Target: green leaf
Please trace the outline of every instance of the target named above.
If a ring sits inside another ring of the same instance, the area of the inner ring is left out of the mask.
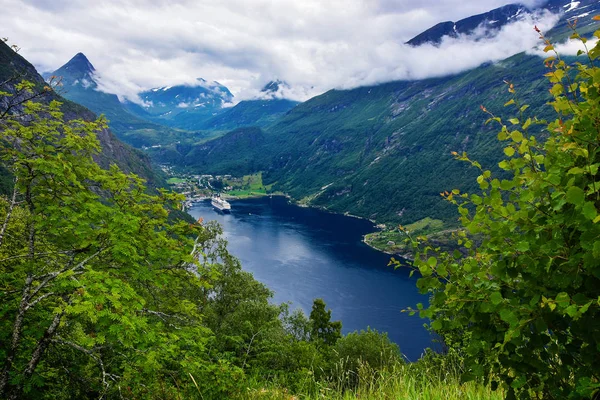
[[[441,329],[442,329],[443,325],[441,321],[440,320],[437,320],[433,321],[431,326],[433,330],[437,331]]]
[[[576,174],[583,174],[585,172],[583,168],[577,167],[572,167],[568,172],[569,175]]]
[[[504,149],[504,153],[509,157],[511,157],[515,154],[515,150],[514,148],[509,146]]]
[[[494,292],[490,297],[490,302],[491,300],[492,304],[497,305],[501,303],[503,299],[501,293],[499,292]]]
[[[594,242],[593,251],[593,256],[596,258],[600,258],[600,241],[598,240]]]
[[[437,258],[433,257],[429,257],[428,261],[427,262],[430,267],[434,268],[437,264]]]
[[[568,190],[566,194],[566,201],[572,204],[577,205],[581,204],[584,200],[585,196],[584,191],[580,188],[575,186],[571,186]]]
[[[523,136],[521,132],[519,131],[514,131],[511,133],[511,137],[514,142],[519,143],[523,140]]]
[[[513,326],[518,324],[518,320],[517,316],[514,312],[509,309],[505,308],[500,311],[500,316],[502,320],[506,322],[510,325]]]
[[[558,294],[557,295],[555,299],[555,300],[560,307],[562,308],[566,308],[570,303],[570,299],[569,295],[565,292],[562,292]]]
[[[525,241],[521,241],[517,243],[515,247],[516,249],[517,250],[521,252],[525,252],[529,250],[530,246],[529,242]]]
[[[594,203],[592,202],[586,202],[583,207],[582,212],[586,218],[590,220],[594,220],[598,214]]]

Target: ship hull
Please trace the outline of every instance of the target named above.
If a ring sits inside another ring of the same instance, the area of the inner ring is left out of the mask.
[[[220,204],[216,202],[214,201],[215,200],[211,201],[211,205],[212,205],[214,209],[223,213],[230,213],[231,209],[232,208],[228,205],[230,204],[224,205]]]

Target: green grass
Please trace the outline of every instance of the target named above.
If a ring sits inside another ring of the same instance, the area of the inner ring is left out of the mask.
[[[243,393],[242,398],[253,400],[263,399],[284,400],[300,399],[313,400],[321,399],[338,400],[363,399],[384,400],[409,400],[499,400],[503,398],[503,391],[493,392],[489,386],[479,382],[462,383],[460,377],[462,370],[454,361],[447,362],[443,358],[435,357],[429,359],[407,364],[397,364],[385,371],[375,371],[366,367],[359,372],[360,377],[358,386],[352,389],[348,389],[344,378],[333,379],[327,382],[316,381],[309,372],[304,381],[299,383],[299,389],[294,393],[285,387],[274,384],[269,386],[260,385],[260,379]]]
[[[185,179],[174,177],[170,178],[167,181],[168,184],[172,185],[180,183],[185,183],[186,181],[186,179]]]
[[[409,248],[405,243],[407,236],[405,232],[401,231],[397,228],[367,234],[365,237],[365,243],[381,251],[396,254],[405,254],[410,252]],[[432,238],[442,239],[449,235],[449,231],[443,231],[447,226],[443,221],[427,217],[408,225],[404,226],[404,229],[414,235],[428,235]]]
[[[241,180],[237,179],[226,180],[225,183],[234,189],[226,193],[228,194],[226,195],[238,198],[244,198],[264,196],[268,194],[270,186],[264,186],[262,179],[262,171],[257,173],[243,176]]]
[[[241,198],[245,198],[261,196],[265,196],[267,195],[266,191],[262,190],[263,191],[257,190],[259,191],[247,190],[233,190],[228,192],[227,191],[227,195],[232,197]]]

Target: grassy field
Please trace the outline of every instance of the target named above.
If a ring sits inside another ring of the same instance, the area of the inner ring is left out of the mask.
[[[228,196],[239,198],[258,197],[267,195],[270,191],[271,185],[264,186],[262,178],[262,172],[250,175],[245,175],[241,180],[235,179],[225,181],[225,183],[233,188],[231,191],[227,192]]]
[[[186,179],[185,179],[174,177],[167,179],[167,183],[173,185],[173,184],[184,183],[186,182]]]
[[[394,365],[391,369],[378,372],[373,371],[366,368],[360,373],[358,385],[353,388],[348,388],[347,381],[353,377],[341,377],[328,382],[317,382],[309,377],[301,385],[299,392],[304,394],[292,394],[286,388],[276,387],[249,387],[243,397],[252,400],[264,399],[275,400],[315,400],[319,399],[338,400],[363,399],[374,400],[499,400],[504,398],[501,390],[493,392],[489,386],[479,382],[462,383],[460,377],[463,371],[456,362],[437,358],[411,363]]]
[[[409,250],[405,243],[407,237],[406,233],[401,231],[397,228],[393,228],[365,235],[365,243],[381,251],[389,253],[397,253],[402,254],[408,252]],[[445,227],[444,222],[440,220],[434,219],[428,217],[411,224],[404,226],[405,230],[411,233],[411,235],[430,235],[432,238],[442,232]]]

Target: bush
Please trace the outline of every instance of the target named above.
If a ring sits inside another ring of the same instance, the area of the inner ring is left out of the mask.
[[[399,348],[395,343],[391,342],[386,333],[379,333],[378,331],[368,328],[367,331],[363,331],[350,333],[338,340],[335,347],[335,363],[332,376],[337,380],[341,379],[347,382],[348,386],[355,387],[361,379],[371,380],[379,372],[398,364],[402,362],[401,354]]]
[[[421,292],[431,294],[430,307],[419,306],[421,316],[433,319],[431,327],[454,343],[460,344],[466,356],[464,379],[473,379],[491,374],[496,384],[505,387],[508,398],[590,398],[600,389],[600,334],[600,175],[600,69],[593,64],[600,54],[599,44],[588,52],[586,64],[567,65],[557,54],[546,59],[550,90],[554,98],[551,104],[558,115],[556,120],[549,122],[526,116],[527,106],[520,104],[516,95],[505,105],[517,107],[518,116],[505,123],[482,106],[482,110],[490,115],[488,122],[500,125],[499,139],[507,144],[504,150],[506,157],[498,166],[509,174],[509,179],[500,179],[464,154],[455,154],[456,158],[467,162],[481,171],[477,181],[481,189],[479,194],[444,193],[444,197],[458,208],[464,230],[458,233],[458,245],[469,249],[468,254],[442,252],[424,244],[423,238],[413,238],[417,251],[414,264],[423,277],[417,282]],[[541,141],[527,132],[534,124],[543,127],[545,139]],[[474,234],[484,240],[476,246],[471,238]],[[508,82],[509,93],[515,94],[515,87]],[[553,51],[553,46],[546,40],[546,51]],[[575,33],[572,38],[587,41]]]

